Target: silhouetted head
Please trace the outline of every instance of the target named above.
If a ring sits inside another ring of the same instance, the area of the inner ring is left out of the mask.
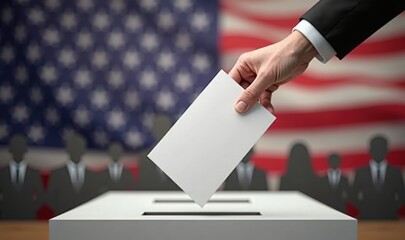
[[[290,151],[288,162],[286,175],[291,175],[292,177],[297,176],[313,176],[314,174],[312,167],[312,165],[308,148],[302,143],[297,143],[292,146],[292,147]]]
[[[372,157],[375,161],[379,163],[383,161],[388,153],[388,142],[386,138],[380,135],[377,136],[372,138],[370,142],[369,151]]]
[[[110,155],[113,162],[118,162],[121,158],[123,154],[123,149],[121,144],[117,143],[113,143],[109,146],[108,151],[109,155]]]
[[[299,159],[305,159],[305,161],[309,161],[310,157],[309,156],[309,152],[307,146],[302,143],[297,143],[293,145],[290,151],[290,157],[289,155],[290,160]]]
[[[243,163],[247,163],[251,161],[254,150],[253,152],[253,148],[251,149],[250,149],[248,153],[246,155],[242,160]]]
[[[70,158],[70,160],[77,164],[78,163],[81,161],[81,158],[84,154],[86,150],[86,140],[81,136],[76,134],[72,134],[66,138],[66,150]]]
[[[27,151],[27,146],[25,138],[23,135],[18,134],[16,135],[15,135],[11,138],[9,146],[9,150],[12,155],[15,162],[20,163],[24,158],[24,156]]]
[[[341,161],[341,159],[339,155],[337,154],[331,154],[330,156],[329,154],[328,161],[330,168],[334,169],[334,170],[339,168]]]

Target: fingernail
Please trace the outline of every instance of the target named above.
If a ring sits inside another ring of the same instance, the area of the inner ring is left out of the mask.
[[[246,111],[247,105],[244,101],[239,101],[236,105],[236,107],[235,107],[238,112],[243,113]]]

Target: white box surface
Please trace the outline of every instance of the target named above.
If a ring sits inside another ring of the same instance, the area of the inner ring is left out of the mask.
[[[154,240],[181,240],[185,239],[200,240],[244,240],[248,239],[301,240],[342,240],[340,239],[351,240],[357,239],[357,220],[330,208],[300,193],[294,192],[217,192],[202,209],[190,199],[185,193],[175,192],[110,192],[50,220],[50,240],[59,240],[83,239],[92,240],[112,239],[121,240],[125,239]]]

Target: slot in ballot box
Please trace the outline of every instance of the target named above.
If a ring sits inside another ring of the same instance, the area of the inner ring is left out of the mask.
[[[283,240],[325,240],[353,240],[357,239],[357,220],[335,210],[312,199],[298,192],[217,192],[202,209],[183,192],[149,192],[109,192],[87,203],[51,219],[49,228],[51,240],[68,240],[77,239],[96,240],[109,239],[122,240],[126,239],[147,240],[245,240],[249,239],[260,240],[264,239]]]

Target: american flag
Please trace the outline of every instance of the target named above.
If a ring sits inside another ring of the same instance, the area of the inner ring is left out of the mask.
[[[134,1],[113,0],[109,1],[78,0],[72,1],[50,0],[21,0],[17,1],[7,0],[0,3],[1,14],[0,35],[0,145],[7,145],[12,135],[19,133],[26,135],[31,147],[63,147],[65,135],[75,132],[85,136],[89,147],[96,149],[105,149],[107,144],[115,141],[123,143],[128,149],[137,150],[148,147],[153,141],[150,131],[155,114],[165,113],[175,119],[181,114],[218,71],[217,28],[218,7],[216,1],[191,1],[187,0],[165,1],[148,0]]]
[[[190,0],[144,0],[134,1],[112,0],[108,1],[76,0],[72,1],[50,0],[3,0],[0,4],[0,145],[7,145],[11,136],[16,133],[25,133],[32,147],[63,147],[63,136],[75,130],[85,136],[90,148],[103,149],[112,141],[122,142],[129,149],[141,149],[153,142],[150,132],[152,120],[156,114],[166,113],[176,120],[221,67],[228,71],[241,53],[276,42],[287,36],[302,14],[314,4],[316,0],[208,0],[204,1]],[[405,16],[401,14],[341,61],[334,59],[325,65],[314,60],[304,75],[281,87],[272,97],[278,119],[256,145],[255,164],[271,173],[271,176],[282,174],[285,170],[287,157],[292,144],[297,141],[304,141],[309,147],[315,170],[321,172],[327,168],[326,159],[328,154],[336,152],[342,155],[344,171],[351,171],[369,162],[368,142],[373,135],[380,134],[387,136],[390,146],[389,162],[405,168],[405,24]]]

